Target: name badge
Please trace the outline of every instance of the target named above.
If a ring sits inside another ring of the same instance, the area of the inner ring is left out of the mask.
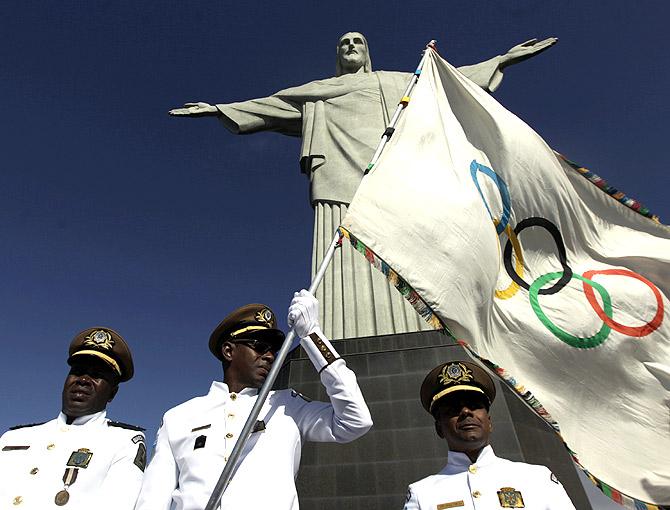
[[[438,504],[436,508],[438,509],[436,510],[444,510],[452,508],[464,507],[465,505],[463,500],[457,500],[459,501],[455,501],[446,503]]]

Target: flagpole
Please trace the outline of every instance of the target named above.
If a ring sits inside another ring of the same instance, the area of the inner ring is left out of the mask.
[[[256,400],[241,432],[207,503],[205,510],[216,510],[220,502],[222,496],[236,469],[240,455],[249,438],[252,429],[284,362],[288,355],[295,336],[295,331],[291,329],[277,354],[267,377],[259,391]],[[365,176],[373,168],[381,154],[384,147],[392,135],[400,115],[409,102],[409,96],[418,80],[426,57],[426,51],[424,51],[421,60],[408,85],[405,92],[394,113],[389,125],[386,129],[371,161],[364,172]],[[316,274],[313,279],[308,291],[313,294],[319,285],[332,258],[336,249],[341,243],[342,235],[338,228],[333,238]],[[435,40],[431,40],[425,47],[434,49]]]
[[[420,76],[426,57],[427,52],[424,50],[422,57],[407,87],[403,96],[398,104],[393,116],[381,138],[380,142],[370,162],[364,172],[364,176],[369,173],[377,162],[387,142],[389,141],[395,130],[395,126],[402,112],[406,107],[410,100],[410,95]],[[435,49],[436,40],[431,40],[426,46],[426,50],[429,48]]]

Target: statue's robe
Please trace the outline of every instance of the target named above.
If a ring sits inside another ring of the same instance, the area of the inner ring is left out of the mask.
[[[315,210],[312,261],[312,276],[316,272],[351,201],[384,131],[407,87],[411,73],[377,71],[369,73],[348,74],[282,90],[269,97],[234,103],[216,105],[221,113],[220,119],[229,130],[237,134],[249,134],[261,131],[273,131],[302,138],[300,167],[310,180],[310,200]],[[381,335],[431,329],[409,304],[364,257],[355,253],[349,243],[343,243],[342,249],[338,249],[316,294],[319,301],[322,327],[326,335],[334,339]],[[496,88],[502,76],[499,66],[500,56],[489,61],[459,69],[477,84],[492,91]]]

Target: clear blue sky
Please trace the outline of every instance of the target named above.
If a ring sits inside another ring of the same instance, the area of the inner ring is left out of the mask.
[[[147,427],[152,437],[164,410],[207,389],[212,378],[220,378],[220,367],[205,347],[211,330],[233,307],[258,300],[274,307],[285,326],[285,311],[293,291],[309,284],[312,217],[306,180],[297,167],[299,141],[274,134],[234,137],[213,119],[174,119],[166,111],[187,101],[228,102],[266,95],[281,88],[334,75],[336,38],[348,30],[359,30],[368,36],[374,69],[413,71],[426,41],[436,38],[441,54],[456,66],[484,60],[530,37],[558,36],[559,43],[543,55],[508,70],[496,98],[536,129],[554,149],[592,169],[669,221],[665,152],[668,141],[667,50],[658,37],[666,32],[670,4],[663,1],[534,2],[529,0],[452,2],[348,1],[331,2],[289,1],[258,2],[92,1],[32,2],[5,0],[0,6],[3,23],[0,48],[0,95],[2,99],[0,197],[0,284],[1,398],[0,428],[53,418],[59,409],[67,345],[77,331],[96,324],[116,328],[133,348],[137,376],[123,387],[109,409],[112,417]]]

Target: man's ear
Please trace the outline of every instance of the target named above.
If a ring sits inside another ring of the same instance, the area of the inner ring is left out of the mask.
[[[444,436],[442,432],[440,422],[436,419],[434,423],[435,427],[435,430],[437,434],[440,438],[444,438]]]
[[[118,391],[118,385],[116,385],[112,390],[110,396],[108,400],[108,402],[111,402],[114,398]]]
[[[224,341],[221,346],[221,351],[224,361],[229,362],[232,360],[232,353],[234,349],[234,345],[233,343],[228,341]]]

